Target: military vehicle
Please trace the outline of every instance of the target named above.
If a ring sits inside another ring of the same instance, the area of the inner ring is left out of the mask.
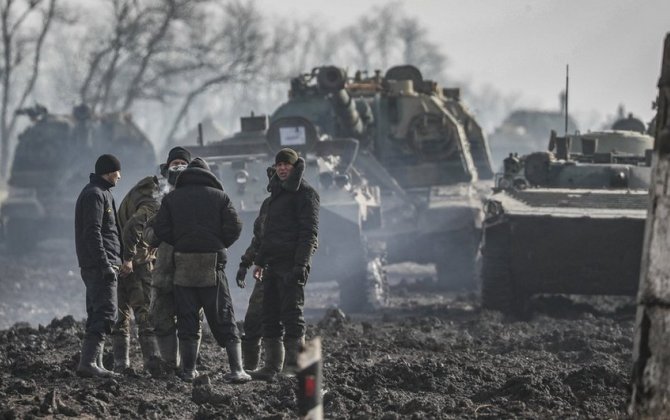
[[[486,201],[484,207],[486,216],[483,225],[481,288],[483,308],[500,310],[515,315],[528,315],[530,295],[544,293],[635,295],[638,285],[644,226],[648,204],[648,194],[653,137],[638,132],[613,130],[559,137],[552,132],[549,151],[531,153],[520,157],[514,153],[504,160],[504,171],[497,179],[493,194]]]
[[[472,288],[482,215],[479,189],[482,180],[492,179],[493,175],[487,141],[479,125],[460,100],[458,89],[442,89],[433,81],[425,80],[417,68],[407,65],[390,68],[383,76],[378,70],[369,78],[359,71],[350,79],[344,70],[333,66],[319,67],[292,80],[288,100],[271,115],[271,122],[286,117],[301,117],[311,122],[323,133],[335,137],[351,137],[360,141],[360,150],[351,166],[369,183],[380,188],[382,227],[367,236],[385,244],[389,263],[409,261],[435,264],[440,284],[454,288]]]
[[[275,153],[283,147],[295,148],[306,161],[304,177],[319,192],[321,201],[319,235],[319,246],[312,262],[310,281],[337,281],[340,289],[340,306],[347,311],[364,311],[376,309],[386,304],[388,297],[388,286],[384,269],[384,247],[366,236],[368,232],[380,226],[379,188],[370,185],[352,165],[359,152],[359,141],[349,138],[335,138],[319,133],[317,127],[304,118],[296,117],[279,118],[270,124],[267,116],[253,116],[241,118],[241,131],[229,138],[187,147],[193,155],[205,158],[221,181],[244,223],[242,234],[235,246],[229,249],[227,270],[234,275],[242,253],[251,242],[254,221],[258,214],[262,202],[268,195],[266,169],[273,164]]]
[[[58,115],[50,113],[42,106],[18,110],[16,113],[30,117],[31,125],[19,134],[8,183],[9,189],[8,195],[0,207],[0,212],[7,249],[14,252],[29,252],[39,241],[53,237],[71,237],[73,233],[73,211],[77,195],[86,183],[98,156],[104,153],[111,153],[118,157],[122,164],[122,179],[113,191],[117,199],[125,194],[139,178],[151,172],[157,161],[152,144],[127,114],[115,113],[96,115],[84,104],[74,107],[72,115]]]

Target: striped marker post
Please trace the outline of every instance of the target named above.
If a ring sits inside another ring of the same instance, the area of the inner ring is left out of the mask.
[[[321,340],[319,336],[305,344],[303,351],[299,353],[297,363],[299,370],[297,374],[298,386],[298,413],[301,419],[314,420],[323,420],[322,390],[322,363]]]

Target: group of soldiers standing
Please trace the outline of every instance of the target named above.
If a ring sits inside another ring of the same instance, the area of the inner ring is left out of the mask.
[[[191,382],[197,375],[196,365],[201,341],[203,314],[218,345],[227,351],[230,371],[223,376],[229,382],[240,383],[255,379],[269,380],[281,372],[291,376],[297,368],[297,356],[304,341],[305,325],[303,313],[305,284],[309,275],[311,257],[317,246],[319,195],[303,178],[305,163],[294,150],[286,148],[276,153],[274,165],[267,170],[269,195],[263,203],[253,227],[253,239],[243,256],[235,279],[239,287],[245,287],[245,278],[252,265],[255,282],[244,323],[244,336],[240,337],[235,318],[232,299],[224,271],[227,262],[226,251],[240,236],[242,224],[222,184],[204,160],[192,157],[186,148],[174,147],[161,167],[161,177],[149,176],[139,181],[122,200],[118,210],[110,190],[121,179],[121,162],[112,155],[102,155],[96,160],[94,172],[78,198],[75,211],[75,230],[76,250],[86,291],[87,322],[77,374],[87,377],[117,376],[131,368],[129,354],[132,316],[135,320],[145,370],[151,372],[162,361],[171,365],[183,380]],[[105,337],[111,334],[114,360],[113,371],[107,370],[102,363]],[[265,356],[263,368],[258,369],[262,342]]]

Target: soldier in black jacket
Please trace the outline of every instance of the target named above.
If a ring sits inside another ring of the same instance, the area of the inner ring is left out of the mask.
[[[117,315],[117,278],[121,264],[122,247],[115,203],[109,188],[113,188],[121,177],[119,160],[114,156],[106,154],[99,157],[95,165],[95,173],[90,175],[90,182],[82,190],[76,203],[75,214],[75,234],[76,250],[82,278],[86,287],[86,308],[87,312],[86,331],[82,345],[81,356],[77,371],[80,376],[114,376],[113,372],[106,370],[102,364],[102,357],[105,335],[110,334]]]
[[[175,273],[174,277],[179,345],[182,361],[181,378],[189,382],[198,374],[195,368],[198,352],[199,311],[202,307],[213,335],[219,345],[227,350],[231,372],[224,377],[231,382],[244,382],[251,379],[242,367],[240,337],[235,321],[231,297],[224,271],[226,260],[225,249],[231,246],[239,237],[242,225],[240,220],[221,184],[203,160],[195,158],[177,179],[175,189],[164,198],[154,224],[154,233],[158,238],[174,247]]]
[[[318,218],[320,200],[318,194],[303,178],[305,162],[294,150],[285,147],[276,154],[274,167],[268,172],[270,178],[268,189],[271,195],[264,202],[261,208],[262,227],[256,254],[254,258],[254,277],[263,282],[263,345],[265,352],[264,367],[251,373],[253,378],[267,380],[271,379],[282,370],[285,361],[284,373],[291,375],[297,369],[297,354],[304,343],[305,323],[303,314],[304,298],[304,287],[309,273],[311,257],[317,246]]]

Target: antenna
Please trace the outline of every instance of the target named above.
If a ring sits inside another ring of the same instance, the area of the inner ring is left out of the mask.
[[[570,65],[566,64],[566,76],[565,97],[565,127],[564,129],[566,137],[568,133],[568,117],[569,89],[569,66]]]

